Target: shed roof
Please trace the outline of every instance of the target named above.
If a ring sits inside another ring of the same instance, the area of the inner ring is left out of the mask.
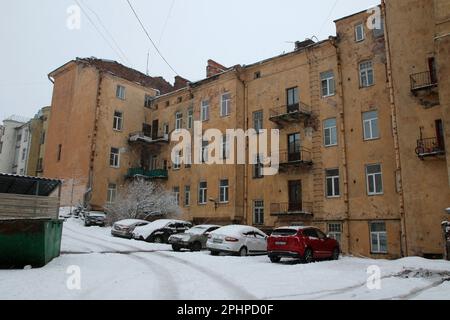
[[[0,173],[0,193],[14,194],[27,195],[48,196],[61,184],[60,180],[26,176],[17,175]]]

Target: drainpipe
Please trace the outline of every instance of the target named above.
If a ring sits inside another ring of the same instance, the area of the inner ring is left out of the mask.
[[[406,228],[406,220],[404,204],[404,199],[402,179],[401,161],[399,141],[398,133],[397,110],[395,103],[395,96],[393,82],[391,52],[389,37],[389,33],[387,21],[386,8],[386,4],[385,0],[381,0],[382,16],[385,17],[384,22],[386,52],[387,67],[388,85],[390,100],[390,105],[392,121],[392,131],[394,139],[394,147],[396,167],[396,178],[398,186],[399,200],[399,210],[401,222],[401,257],[408,256],[408,246]]]
[[[341,53],[339,47],[336,42],[336,39],[332,39],[331,42],[336,50],[338,73],[339,84],[337,87],[338,93],[341,103],[339,110],[340,118],[340,141],[342,148],[341,158],[343,165],[344,169],[343,174],[344,192],[345,214],[345,220],[346,226],[344,234],[347,241],[347,246],[349,254],[351,251],[350,228],[350,219],[349,196],[348,169],[347,152],[346,146],[345,131],[344,97],[343,88],[343,77],[342,68]]]

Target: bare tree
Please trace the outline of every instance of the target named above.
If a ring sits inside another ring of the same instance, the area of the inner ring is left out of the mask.
[[[151,216],[170,215],[177,215],[181,213],[176,196],[173,193],[163,189],[160,185],[153,182],[146,181],[143,179],[137,179],[127,185],[121,190],[113,203],[105,206],[105,210],[108,214],[108,222],[113,223],[122,219],[146,219]]]

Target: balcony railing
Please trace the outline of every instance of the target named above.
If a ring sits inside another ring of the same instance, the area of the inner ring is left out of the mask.
[[[270,116],[269,120],[274,122],[278,124],[293,122],[297,122],[308,117],[312,116],[312,108],[304,103],[297,103],[297,104],[281,106],[281,107],[270,109]]]
[[[128,171],[126,178],[138,178],[140,177],[146,179],[168,179],[168,170],[162,169],[150,170],[146,170],[142,168],[130,168]]]
[[[417,144],[416,153],[420,159],[423,159],[427,157],[439,156],[440,155],[445,155],[445,146],[443,140],[435,137],[433,138],[429,138],[421,139],[417,140]]]
[[[430,88],[435,86],[439,83],[438,82],[435,75],[433,75],[430,71],[426,71],[426,72],[417,73],[410,75],[411,87],[411,89],[413,92],[418,90]]]
[[[163,135],[164,136],[158,137],[152,137],[149,135],[143,132],[134,132],[136,133],[131,133],[129,136],[129,142],[132,143],[140,143],[151,144],[168,143],[170,142],[168,133]]]
[[[283,166],[300,166],[305,165],[310,166],[313,164],[312,159],[312,154],[310,150],[305,148],[301,148],[300,151],[296,152],[292,152],[284,150],[279,152],[280,158],[280,165]]]
[[[313,214],[313,203],[311,202],[307,202],[303,201],[302,203],[272,203],[270,208],[271,210],[271,215],[274,216],[280,216],[299,215],[312,216]]]

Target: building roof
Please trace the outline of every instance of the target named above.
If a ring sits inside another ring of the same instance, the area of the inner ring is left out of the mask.
[[[27,195],[49,196],[61,183],[61,180],[50,179],[35,177],[16,175],[0,173],[0,193]]]

